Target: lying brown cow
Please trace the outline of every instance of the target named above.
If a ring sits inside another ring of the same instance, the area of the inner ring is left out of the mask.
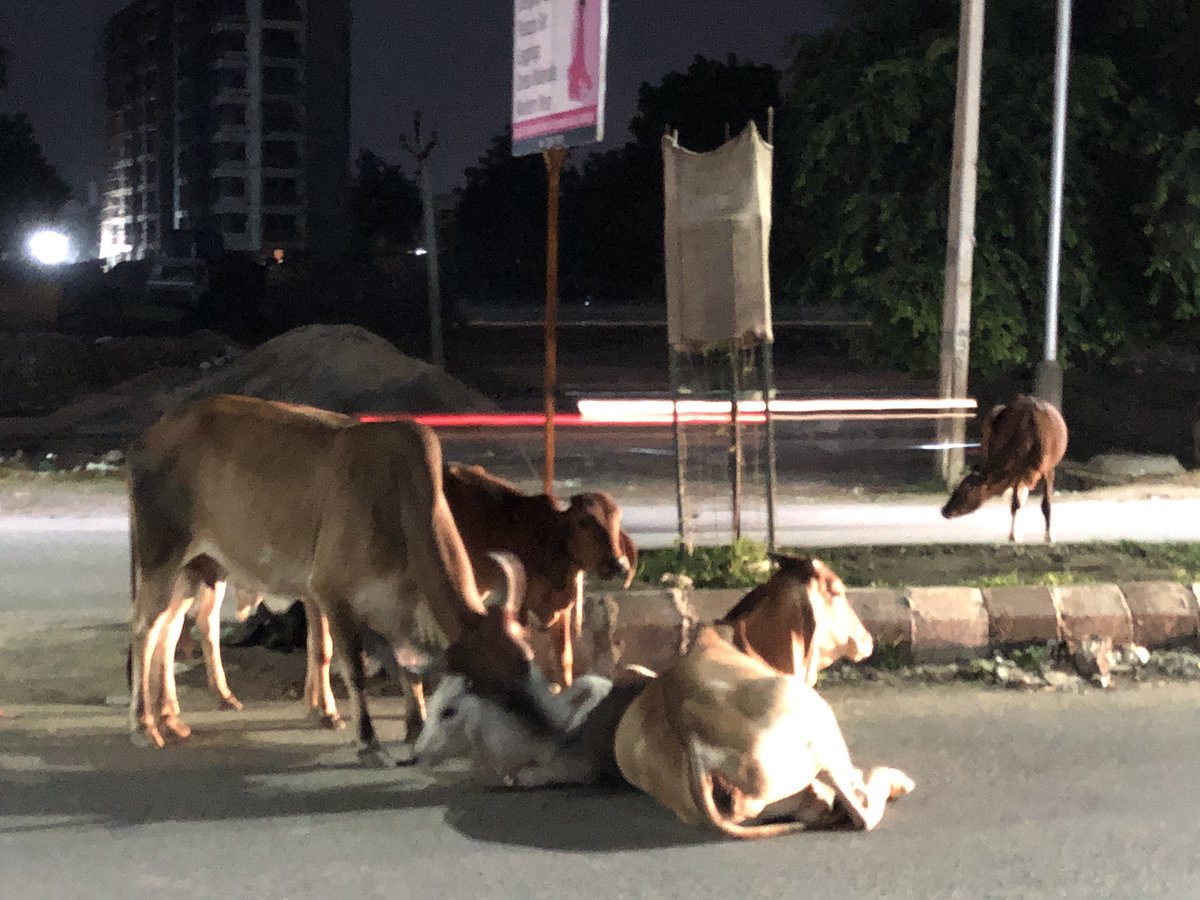
[[[622,577],[627,588],[637,568],[637,548],[621,527],[621,510],[607,494],[596,492],[573,495],[564,511],[550,495],[527,495],[479,466],[447,465],[443,480],[445,495],[469,553],[480,589],[488,590],[499,584],[500,573],[488,555],[488,551],[509,551],[521,561],[527,578],[527,593],[522,610],[522,621],[549,630],[554,644],[560,685],[569,686],[573,678],[572,638],[580,626],[583,575],[590,574],[606,579]]]
[[[995,405],[984,418],[981,431],[982,464],[968,471],[941,510],[943,517],[953,518],[975,511],[987,500],[1012,488],[1009,541],[1016,541],[1015,521],[1017,513],[1039,481],[1045,482],[1041,506],[1045,522],[1044,540],[1052,542],[1051,505],[1056,467],[1065,455],[1068,441],[1068,429],[1059,411],[1053,404],[1032,396],[1018,395],[1011,403]]]
[[[516,589],[503,604],[485,610],[466,551],[442,491],[441,447],[431,429],[411,422],[347,424],[345,417],[312,408],[221,395],[186,404],[166,414],[135,442],[129,453],[131,550],[135,580],[131,628],[132,660],[131,729],[136,739],[162,747],[165,733],[183,736],[188,731],[165,701],[156,713],[151,704],[152,671],[168,679],[187,594],[175,590],[180,577],[213,585],[227,578],[252,591],[311,599],[327,618],[355,710],[363,761],[386,762],[364,700],[363,648],[368,641],[387,646],[398,660],[455,642],[451,668],[469,677],[477,689],[554,721],[560,711],[542,700],[550,695],[515,622]],[[423,717],[420,680],[414,679],[409,699],[407,740],[415,740]],[[519,563],[504,566],[515,579]]]
[[[810,687],[816,684],[818,672],[843,657],[858,662],[870,656],[874,648],[872,637],[849,604],[841,578],[820,560],[772,554],[770,558],[780,566],[767,582],[751,590],[716,624],[732,627],[732,642],[737,649],[763,662],[780,673],[800,675]]]
[[[704,627],[687,653],[658,677],[648,682],[621,719],[615,738],[616,760],[624,777],[691,824],[706,824],[736,838],[765,838],[804,829],[845,823],[867,831],[878,825],[887,802],[913,790],[913,781],[898,770],[882,767],[871,770],[866,777],[853,764],[832,709],[802,677],[780,674],[760,660],[739,651],[712,627]]]

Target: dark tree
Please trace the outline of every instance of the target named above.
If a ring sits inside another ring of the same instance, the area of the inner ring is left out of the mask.
[[[70,189],[52,165],[46,160],[25,116],[18,114],[0,114],[0,255],[18,256],[22,251],[22,245],[29,229],[52,219],[70,197]]]
[[[537,154],[515,158],[511,155],[511,138],[508,130],[496,137],[477,165],[466,170],[465,184],[458,190],[454,241],[449,253],[455,296],[478,298],[488,302],[531,302],[542,296],[544,290],[547,180],[542,157]],[[564,192],[570,188],[568,177],[563,184]]]
[[[355,178],[352,189],[350,211],[356,249],[360,255],[366,255],[371,247],[380,243],[409,247],[414,246],[418,238],[422,214],[421,200],[417,184],[405,174],[401,166],[388,163],[368,149],[360,149],[356,164]]]

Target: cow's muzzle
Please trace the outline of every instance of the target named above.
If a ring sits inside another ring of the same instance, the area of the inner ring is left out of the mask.
[[[631,574],[631,566],[626,556],[615,557],[606,562],[599,573],[604,580],[611,580],[620,579],[626,582]]]

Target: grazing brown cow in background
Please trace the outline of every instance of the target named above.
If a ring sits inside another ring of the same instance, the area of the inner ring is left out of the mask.
[[[1017,514],[1031,490],[1044,480],[1044,492],[1041,506],[1045,521],[1045,541],[1052,542],[1051,513],[1055,468],[1065,455],[1068,439],[1067,427],[1058,409],[1051,403],[1029,395],[1019,395],[1008,404],[995,405],[986,415],[982,424],[981,446],[983,461],[967,473],[941,510],[943,517],[953,518],[975,511],[987,500],[1012,488],[1010,541],[1016,541],[1015,523]]]
[[[388,647],[395,661],[453,643],[458,650],[449,657],[450,669],[470,677],[476,689],[556,723],[561,718],[513,615],[522,591],[511,590],[506,602],[485,610],[467,553],[443,494],[441,448],[431,429],[411,422],[345,424],[346,418],[311,408],[233,396],[217,396],[185,404],[166,414],[135,442],[129,453],[131,548],[135,580],[131,628],[132,668],[131,727],[135,738],[162,747],[165,733],[186,736],[187,730],[170,708],[151,709],[151,673],[169,671],[186,596],[175,589],[181,576],[211,585],[229,578],[243,588],[279,596],[302,596],[315,602],[328,621],[356,713],[361,758],[370,764],[387,762],[365,705],[363,650],[366,641]],[[424,713],[419,678],[409,696],[407,740],[415,741]],[[503,563],[509,583],[519,582],[519,563]]]
[[[574,676],[572,638],[581,625],[582,579],[586,573],[604,579],[623,578],[627,588],[637,568],[637,547],[621,527],[621,510],[607,494],[598,491],[573,495],[564,511],[548,494],[528,495],[479,466],[454,464],[445,466],[442,488],[470,557],[480,589],[485,591],[499,585],[500,574],[488,552],[509,551],[521,561],[527,580],[526,595],[521,612],[522,621],[549,631],[556,651],[559,684],[569,687]]]
[[[822,560],[772,554],[771,559],[781,567],[767,582],[751,590],[716,624],[732,627],[732,642],[737,649],[765,663],[781,673],[800,675],[809,686],[815,686],[818,672],[844,657],[856,663],[870,657],[874,648],[872,638],[848,602],[842,580]]]

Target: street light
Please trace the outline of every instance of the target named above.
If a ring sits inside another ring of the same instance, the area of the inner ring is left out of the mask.
[[[44,229],[35,232],[28,237],[27,246],[28,252],[33,259],[42,265],[53,266],[61,265],[69,261],[70,251],[70,241],[66,235],[50,229]]]

